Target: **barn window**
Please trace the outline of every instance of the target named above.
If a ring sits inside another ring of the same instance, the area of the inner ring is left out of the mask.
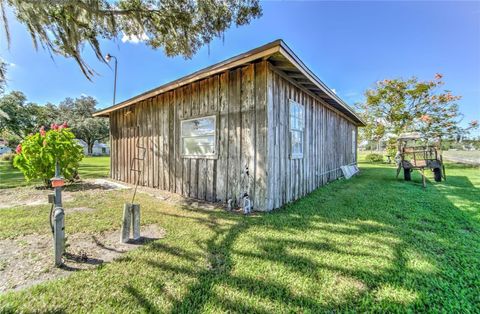
[[[216,153],[216,116],[205,117],[185,120],[181,121],[182,156],[186,157],[213,157]]]
[[[291,147],[291,158],[303,158],[304,134],[304,106],[290,99],[290,108],[289,114]]]

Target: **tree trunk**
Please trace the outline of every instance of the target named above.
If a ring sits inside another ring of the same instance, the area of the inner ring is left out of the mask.
[[[94,142],[92,141],[88,141],[87,144],[87,153],[90,157],[91,156],[93,152],[93,148]]]

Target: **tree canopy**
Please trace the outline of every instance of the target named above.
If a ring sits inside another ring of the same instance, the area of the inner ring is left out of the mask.
[[[172,0],[120,0],[116,1],[98,0],[39,0],[35,1],[13,0],[0,0],[0,9],[7,39],[10,43],[10,36],[6,11],[7,6],[11,8],[17,20],[26,26],[36,49],[40,45],[52,54],[60,55],[74,59],[86,77],[91,79],[95,72],[86,62],[82,55],[85,44],[92,48],[98,60],[105,62],[99,39],[115,39],[122,35],[145,40],[146,44],[155,49],[162,48],[167,56],[181,55],[187,58],[192,57],[200,47],[211,42],[214,38],[222,35],[224,31],[233,24],[237,26],[247,24],[254,18],[261,17],[261,8],[258,0],[234,0],[212,1]],[[4,78],[3,74],[0,70],[0,79]]]
[[[89,153],[91,153],[95,141],[100,141],[106,139],[109,134],[109,125],[107,119],[101,118],[93,118],[92,114],[96,111],[96,107],[98,103],[95,98],[88,96],[82,96],[78,98],[67,98],[58,105],[48,103],[44,105],[28,102],[26,96],[21,92],[17,91],[13,91],[1,97],[0,98],[0,133],[3,137],[7,138],[11,147],[13,147],[30,134],[37,132],[41,128],[48,129],[65,121],[77,139],[81,139],[87,144]]]
[[[83,96],[74,99],[70,98],[67,98],[60,103],[58,109],[61,117],[66,121],[68,121],[72,131],[78,139],[82,139],[87,145],[89,154],[91,154],[95,141],[100,141],[106,139],[109,135],[109,124],[106,118],[93,118],[92,115],[96,110],[97,100],[90,96]]]
[[[441,140],[447,137],[452,138],[465,131],[459,125],[462,119],[457,102],[462,97],[454,95],[448,90],[439,90],[444,84],[442,74],[436,74],[433,80],[421,81],[414,77],[407,79],[387,79],[377,82],[374,88],[368,89],[365,94],[366,100],[359,108],[367,124],[363,133],[364,139],[378,141],[383,138],[388,137],[391,141],[390,146],[394,145],[396,137],[405,132],[419,132],[427,139]],[[474,120],[473,127],[476,125]]]

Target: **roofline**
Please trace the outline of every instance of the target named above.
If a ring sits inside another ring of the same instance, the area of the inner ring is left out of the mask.
[[[365,122],[356,114],[354,110],[339,97],[314,74],[295,54],[286,44],[283,40],[279,39],[274,41],[205,68],[188,75],[155,88],[117,104],[98,111],[93,114],[94,117],[107,117],[110,112],[126,107],[141,101],[194,82],[255,60],[261,59],[279,52],[286,58],[320,89],[346,109],[349,114],[356,120],[359,126],[365,126]]]
[[[281,40],[280,44],[281,48],[280,52],[306,76],[312,81],[317,84],[320,89],[333,99],[335,100],[351,114],[355,118],[356,118],[361,126],[365,126],[365,122],[359,117],[353,109],[338,96],[326,85],[306,66],[286,44],[286,43]]]
[[[132,104],[177,88],[227,70],[234,67],[271,55],[279,51],[281,40],[277,40],[270,43],[233,57],[197,71],[193,73],[155,88],[131,98],[120,103],[106,108],[102,110],[98,111],[93,114],[94,117],[103,116],[108,116],[108,113],[123,108]]]

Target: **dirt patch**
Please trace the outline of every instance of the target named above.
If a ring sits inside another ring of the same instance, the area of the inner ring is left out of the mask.
[[[21,187],[17,188],[0,190],[0,209],[22,206],[31,206],[48,204],[48,194],[53,193],[53,190],[40,187]],[[102,179],[96,179],[92,180],[84,180],[70,184],[64,187],[62,194],[62,198],[63,202],[73,201],[78,193],[86,192],[94,194],[108,190],[116,190],[129,189],[130,187],[126,185],[113,181]]]
[[[165,237],[165,230],[155,225],[148,225],[141,228],[142,238],[137,241],[124,244],[119,242],[120,236],[120,231],[112,231],[95,234],[89,234],[81,233],[68,235],[66,253],[64,259],[64,266],[60,268],[53,267],[53,241],[51,235],[40,235],[34,234],[11,239],[0,240],[0,293],[9,290],[16,290],[49,280],[67,276],[75,271],[94,268],[106,262],[110,262],[124,253],[136,248],[145,243]]]

